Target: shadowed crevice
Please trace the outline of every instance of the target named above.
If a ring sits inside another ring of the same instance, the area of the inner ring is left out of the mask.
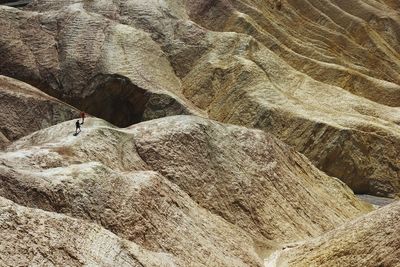
[[[113,75],[97,75],[90,81],[89,86],[92,93],[83,98],[76,101],[80,109],[88,113],[112,123],[119,127],[125,127],[143,121],[143,114],[150,97],[150,94],[143,89],[133,84],[127,79],[121,76]]]
[[[191,114],[186,108],[174,98],[166,94],[150,92],[132,83],[130,79],[120,75],[99,74],[89,81],[88,92],[85,96],[68,99],[65,100],[74,106],[92,115],[103,119],[119,127],[126,127],[144,121],[169,116]]]

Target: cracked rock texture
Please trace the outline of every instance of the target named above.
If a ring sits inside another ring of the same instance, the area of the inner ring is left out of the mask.
[[[139,1],[35,0],[23,10],[0,7],[0,31],[9,33],[0,37],[0,73],[29,83],[78,107],[92,108],[91,113],[120,126],[125,126],[143,120],[178,114],[194,114],[224,122],[262,129],[273,134],[305,155],[319,168],[331,176],[338,177],[358,193],[385,196],[399,196],[400,192],[400,56],[400,18],[397,0],[356,0],[352,1],[332,0],[189,0]],[[107,86],[97,84],[99,75],[113,78],[115,74],[127,83],[111,79]],[[127,118],[122,121],[111,111],[110,106],[115,107]],[[155,96],[150,102],[148,95]]]
[[[140,123],[125,129],[117,128],[99,119],[89,117],[78,137],[72,136],[74,121],[67,121],[34,133],[11,144],[0,155],[0,196],[23,206],[34,209],[65,215],[45,215],[60,218],[65,216],[94,223],[104,228],[104,236],[109,231],[116,235],[108,242],[133,242],[144,249],[155,253],[146,254],[157,263],[161,253],[167,253],[172,262],[178,266],[262,266],[264,253],[276,248],[282,243],[294,242],[311,237],[315,237],[371,210],[370,206],[360,201],[344,183],[319,171],[303,156],[274,137],[262,131],[224,124],[192,116],[175,116]],[[12,225],[18,229],[26,226],[17,219]],[[54,258],[55,265],[69,263],[61,258]],[[88,245],[86,236],[77,231],[77,240],[81,237]],[[26,255],[21,253],[18,257],[21,262],[27,261]],[[51,242],[51,235],[42,238],[40,242]],[[107,251],[114,248],[103,247],[105,253],[116,253]],[[119,259],[109,264],[117,267]],[[155,266],[149,263],[144,266]]]

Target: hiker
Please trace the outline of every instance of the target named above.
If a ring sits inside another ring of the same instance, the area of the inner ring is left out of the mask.
[[[81,127],[80,126],[81,124],[79,120],[77,120],[76,123],[76,130],[75,135],[79,135],[77,134],[80,133],[81,131]],[[79,130],[79,131],[78,133],[78,128]]]
[[[85,114],[85,112],[83,111],[81,111],[80,116],[82,120],[82,123],[80,124],[84,124]]]

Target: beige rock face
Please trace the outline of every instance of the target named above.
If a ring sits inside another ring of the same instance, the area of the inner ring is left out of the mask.
[[[330,201],[332,192],[337,192],[346,203],[341,205],[346,208],[340,212],[349,216],[354,215],[355,209],[360,209],[345,186],[318,171],[303,157],[265,133],[244,128],[222,125],[200,119],[185,119],[176,117],[168,120],[138,125],[133,128],[139,155],[147,164],[175,183],[186,192],[199,204],[253,234],[255,238],[265,242],[269,240],[280,241],[294,239],[316,234],[334,226],[342,220],[335,213],[325,212],[326,208],[338,205],[337,199]],[[309,214],[318,213],[319,226],[315,227]],[[171,127],[183,130],[178,132],[163,130]],[[307,190],[318,192],[318,198]],[[327,200],[319,202],[314,199]],[[296,210],[303,210],[298,214]]]
[[[49,96],[37,89],[29,85],[11,78],[0,76],[0,147],[5,145],[10,142],[36,131],[64,121],[79,117],[79,111],[72,107],[54,98]]]
[[[208,0],[201,1],[188,1],[189,14],[196,22],[210,29],[220,31],[232,31],[247,34],[255,38],[277,54],[293,67],[319,81],[343,88],[353,93],[384,104],[395,106],[400,106],[399,90],[400,76],[400,62],[398,41],[400,36],[400,18],[398,10],[373,0],[361,1],[316,0],[304,1],[289,0],[285,1],[278,0],[258,1],[248,0],[216,1],[218,5]]]
[[[95,224],[62,215],[20,206],[10,201],[0,197],[0,236],[2,240],[0,247],[1,253],[0,262],[1,266],[24,266],[28,265],[43,266],[139,266],[175,266],[172,256],[167,254],[150,252],[129,241],[124,240]]]
[[[168,115],[201,113],[185,99],[184,95],[177,96],[180,92],[180,80],[176,77],[170,64],[158,45],[142,30],[127,26],[107,19],[100,15],[86,12],[80,4],[67,7],[60,11],[43,13],[24,12],[13,8],[0,7],[1,23],[1,31],[10,33],[6,36],[2,36],[0,54],[0,73],[32,84],[46,92],[94,115],[99,116],[120,126],[128,126],[139,121]],[[119,119],[115,119],[115,113],[119,113]]]
[[[398,222],[400,218],[400,201],[397,202],[373,212],[351,222],[345,224],[340,227],[317,238],[303,243],[293,248],[283,250],[277,258],[275,266],[399,266],[400,250],[400,241],[399,237],[400,229]]]
[[[369,206],[358,200],[347,186],[337,179],[327,176],[311,165],[307,159],[275,138],[262,131],[226,125],[192,116],[177,116],[141,123],[125,129],[114,128],[100,119],[90,118],[85,122],[82,133],[76,137],[72,135],[74,121],[69,121],[37,132],[11,144],[6,151],[0,153],[0,195],[21,205],[95,222],[125,240],[131,241],[148,250],[171,254],[177,266],[262,266],[262,256],[269,250],[274,249],[280,244],[316,236],[370,210]]]
[[[269,3],[253,1],[218,1],[216,5],[208,1],[197,1],[189,5],[192,18],[205,27],[218,31],[231,31],[243,33],[248,35],[237,35],[230,33],[211,33],[213,42],[218,44],[190,73],[183,78],[185,95],[200,107],[208,110],[211,118],[226,122],[260,128],[269,131],[307,156],[315,165],[329,174],[345,181],[355,192],[382,195],[398,195],[400,191],[399,124],[399,108],[392,108],[387,106],[399,106],[399,58],[397,42],[399,24],[398,13],[383,5],[367,6],[360,1],[347,5],[342,1],[279,1]],[[364,19],[371,19],[375,16],[385,16],[389,22],[386,31],[374,26],[367,25]],[[342,25],[345,17],[351,30]],[[371,46],[374,51],[369,60],[369,51]],[[381,10],[388,10],[384,15]]]
[[[196,114],[224,122],[259,128],[272,133],[304,154],[321,170],[344,181],[356,192],[387,196],[399,195],[400,189],[400,109],[400,94],[399,17],[396,1],[354,1],[318,0],[256,1],[252,0],[150,1],[67,1],[37,0],[25,11],[1,7],[1,30],[11,33],[0,37],[0,72],[34,84],[50,93],[120,126],[126,126],[141,120],[177,114]],[[146,95],[154,96],[151,102]]]
[[[400,17],[398,1],[388,0],[184,0],[99,0],[33,0],[32,4],[22,10],[0,6],[0,33],[0,56],[0,101],[0,239],[0,265],[117,266],[397,266],[399,257],[399,201],[366,215],[373,208],[355,197],[349,186],[356,192],[385,196],[400,196]],[[102,119],[88,118],[78,136],[73,135],[77,110],[45,94],[46,93]],[[191,113],[198,116],[172,116]]]

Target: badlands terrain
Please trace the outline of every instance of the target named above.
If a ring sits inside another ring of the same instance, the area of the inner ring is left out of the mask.
[[[0,1],[0,239],[0,266],[359,266],[400,266],[400,56],[400,2],[395,0],[147,0],[34,0],[30,1]],[[88,113],[79,135],[73,135],[81,109]]]

